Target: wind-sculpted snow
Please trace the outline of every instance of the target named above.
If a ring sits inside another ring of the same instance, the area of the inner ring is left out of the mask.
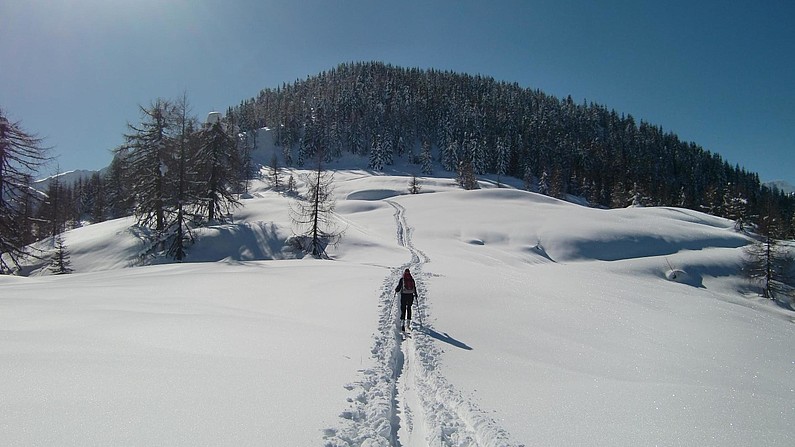
[[[433,239],[455,239],[472,246],[493,246],[503,253],[528,251],[534,247],[544,247],[543,257],[559,262],[590,261],[597,260],[608,261],[665,256],[687,251],[717,248],[738,248],[750,243],[747,235],[736,232],[731,221],[693,211],[668,208],[631,208],[607,210],[587,208],[525,191],[499,189],[491,190],[453,192],[433,197],[424,197],[423,218],[440,224],[433,228],[421,228],[423,235]]]

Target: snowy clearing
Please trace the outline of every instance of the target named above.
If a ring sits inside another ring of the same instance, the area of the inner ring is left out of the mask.
[[[258,183],[231,223],[201,230],[185,264],[132,267],[140,245],[128,218],[69,231],[65,238],[76,274],[62,276],[0,277],[0,442],[4,445],[89,445],[562,446],[795,445],[792,422],[795,417],[795,312],[758,297],[737,273],[746,237],[733,231],[731,222],[688,210],[669,208],[592,209],[513,189],[458,190],[450,179],[422,178],[423,194],[406,195],[409,177],[342,171],[336,173],[337,213],[346,230],[342,245],[330,251],[333,261],[298,259],[283,243],[291,233],[287,209],[290,199]],[[412,268],[420,293],[410,336],[404,339],[398,327],[394,287],[403,268]]]

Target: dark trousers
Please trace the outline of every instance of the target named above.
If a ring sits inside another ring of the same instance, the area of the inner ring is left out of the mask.
[[[411,307],[413,303],[414,299],[414,294],[401,294],[401,320],[407,320],[405,319],[411,320]]]

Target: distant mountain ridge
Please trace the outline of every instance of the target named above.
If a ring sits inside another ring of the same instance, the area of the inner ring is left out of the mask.
[[[91,170],[72,170],[47,177],[34,181],[32,185],[34,188],[42,192],[47,191],[51,182],[57,178],[59,182],[63,185],[71,187],[81,180],[85,181],[89,180],[96,172],[102,174],[104,170],[97,171]]]
[[[777,181],[766,182],[764,185],[772,189],[774,188],[786,194],[791,194],[795,193],[795,186],[786,181],[782,180],[775,180]]]

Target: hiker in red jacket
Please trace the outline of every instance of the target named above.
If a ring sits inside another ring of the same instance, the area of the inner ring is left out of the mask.
[[[407,267],[404,272],[396,287],[395,292],[400,292],[401,296],[401,330],[405,331],[407,324],[410,329],[411,314],[411,309],[414,299],[417,295],[416,283],[409,270]]]

